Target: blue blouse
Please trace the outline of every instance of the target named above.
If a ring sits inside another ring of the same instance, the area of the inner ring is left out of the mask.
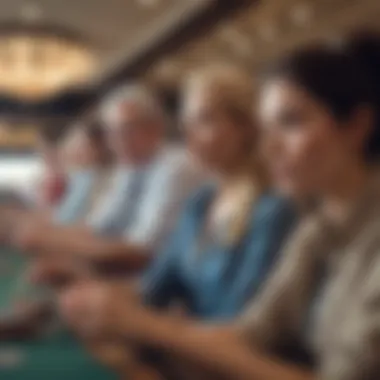
[[[254,296],[265,280],[277,257],[284,240],[292,228],[296,219],[293,207],[287,201],[269,193],[263,194],[252,206],[252,211],[247,231],[237,244],[230,246],[222,246],[214,242],[207,245],[200,253],[193,249],[197,246],[200,229],[204,224],[208,208],[211,204],[214,196],[214,191],[210,188],[204,188],[189,202],[173,236],[166,249],[160,254],[146,273],[143,280],[143,295],[148,303],[157,307],[167,307],[174,299],[184,303],[191,315],[202,319],[213,320],[227,320],[236,316],[250,299]]]

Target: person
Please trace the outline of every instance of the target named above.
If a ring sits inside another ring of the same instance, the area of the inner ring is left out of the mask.
[[[169,320],[173,312],[173,301],[179,302],[187,318],[212,322],[229,321],[238,315],[249,299],[255,295],[264,283],[276,259],[280,246],[296,222],[296,213],[291,203],[273,193],[268,186],[256,146],[258,140],[251,110],[253,92],[249,77],[237,69],[227,66],[212,66],[190,76],[184,92],[183,122],[188,145],[194,154],[211,175],[213,182],[199,190],[187,205],[171,240],[143,277],[141,288],[135,290],[137,297],[150,307],[169,310]]]
[[[153,251],[164,242],[172,228],[183,204],[190,194],[204,179],[202,172],[193,162],[192,158],[181,147],[172,145],[166,143],[165,135],[168,119],[159,101],[145,88],[138,85],[130,85],[117,90],[105,99],[101,107],[101,114],[105,124],[107,137],[110,147],[116,158],[118,167],[113,183],[98,207],[86,221],[87,229],[76,226],[34,225],[21,228],[15,239],[17,245],[27,250],[48,254],[65,253],[91,261],[97,267],[108,265],[114,268],[133,271],[140,271],[150,262]]]
[[[208,172],[213,181],[200,189],[188,203],[171,240],[144,276],[142,294],[146,303],[159,307],[168,307],[173,299],[181,300],[189,316],[206,320],[227,320],[232,318],[241,310],[249,296],[255,293],[264,281],[277,255],[278,249],[295,221],[295,212],[291,204],[271,192],[267,186],[265,177],[257,152],[254,122],[251,114],[252,88],[249,79],[244,72],[232,66],[219,65],[204,69],[190,75],[184,89],[183,110],[182,118],[188,146],[200,163]]]
[[[63,147],[62,153],[66,156],[59,159],[64,163],[64,170],[67,174],[67,188],[64,197],[51,208],[50,216],[47,220],[51,218],[58,223],[65,224],[71,222],[77,222],[84,218],[96,204],[96,200],[106,188],[110,175],[110,155],[106,145],[102,127],[97,123],[88,121],[70,131]],[[43,325],[52,318],[54,307],[50,296],[37,286],[33,286],[32,282],[33,278],[30,278],[25,257],[11,250],[9,254],[3,254],[2,264],[10,268],[18,266],[25,269],[12,276],[19,293],[21,288],[23,294],[14,294],[8,295],[12,300],[12,305],[8,305],[7,316],[2,317],[0,323],[0,340],[12,340],[22,336],[24,339],[38,335]],[[24,210],[16,204],[13,209],[20,210],[19,217],[23,220],[30,217],[30,222],[38,222],[39,215],[38,211]],[[68,258],[61,257],[54,261],[54,265],[65,267],[68,263]],[[13,304],[19,303],[18,299],[22,299],[24,306],[16,309]],[[12,203],[6,199],[8,209]],[[7,235],[3,238],[6,242]]]
[[[88,119],[79,125],[74,127],[67,137],[62,148],[63,159],[68,173],[68,184],[66,194],[57,206],[53,216],[55,222],[61,224],[84,223],[86,219],[96,207],[98,201],[108,188],[110,180],[112,167],[112,162],[110,153],[102,125],[94,120]]]
[[[61,128],[48,125],[41,128],[37,141],[37,150],[43,163],[42,176],[36,192],[34,195],[36,206],[39,209],[48,212],[58,204],[65,194],[67,182],[64,169],[59,155],[58,140],[61,134]]]
[[[66,195],[68,180],[60,154],[59,141],[63,133],[64,125],[57,125],[45,124],[37,131],[35,152],[39,159],[38,164],[39,168],[37,176],[33,176],[33,179],[26,189],[21,188],[11,190],[14,195],[18,200],[17,202],[1,202],[0,225],[1,242],[8,243],[18,226],[26,224],[44,224],[51,219],[55,209]]]
[[[296,230],[262,292],[234,324],[207,326],[165,316],[145,309],[123,290],[117,295],[110,285],[88,283],[68,289],[61,295],[61,309],[68,322],[83,332],[115,335],[171,353],[176,358],[182,358],[208,373],[207,377],[243,379],[342,380],[376,379],[380,377],[378,328],[379,312],[379,230],[380,196],[377,164],[379,155],[380,47],[378,36],[356,35],[345,48],[334,46],[314,46],[301,49],[287,56],[270,69],[262,86],[259,108],[263,127],[263,147],[267,154],[269,167],[278,186],[288,193],[317,196],[316,210]],[[281,354],[290,352],[290,348],[310,351],[315,365],[307,366]],[[91,325],[85,322],[88,315],[98,316]],[[121,294],[130,301],[117,302]]]

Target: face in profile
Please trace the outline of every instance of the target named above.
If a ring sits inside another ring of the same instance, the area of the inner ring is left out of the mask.
[[[318,195],[339,178],[339,174],[351,161],[352,155],[356,153],[353,149],[354,144],[353,140],[354,136],[349,131],[348,126],[338,122],[326,106],[300,87],[285,79],[273,79],[266,83],[262,90],[259,106],[259,113],[262,131],[262,147],[268,167],[276,185],[285,192],[295,196]]]
[[[219,171],[228,170],[229,167],[235,165],[241,159],[250,143],[247,130],[251,126],[240,125],[229,115],[225,108],[220,105],[215,97],[212,93],[198,91],[189,96],[184,105],[183,122],[187,144],[189,148],[201,165],[211,170]]]
[[[151,116],[146,114],[140,106],[130,103],[124,103],[114,110],[112,117],[108,121],[106,127],[107,139],[111,150],[117,158],[122,161],[126,160],[143,158],[149,156],[155,148],[162,133],[162,128],[160,124],[157,120],[153,120]]]

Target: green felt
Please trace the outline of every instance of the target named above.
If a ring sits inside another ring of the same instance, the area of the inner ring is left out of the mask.
[[[0,379],[13,380],[65,380],[70,379],[112,380],[118,378],[113,373],[96,363],[70,334],[59,328],[35,340],[21,343],[7,342],[0,342]],[[27,263],[23,256],[4,248],[0,252],[0,312],[5,312],[18,297],[31,297],[39,292],[28,286],[23,275]]]

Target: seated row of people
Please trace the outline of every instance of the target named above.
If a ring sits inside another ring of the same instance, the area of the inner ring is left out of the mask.
[[[202,171],[196,168],[185,150],[165,143],[166,116],[158,101],[142,87],[128,86],[111,95],[104,103],[101,110],[105,125],[104,133],[110,149],[113,154],[116,167],[108,188],[80,228],[67,222],[67,217],[63,214],[80,210],[81,196],[89,192],[83,187],[92,188],[91,183],[86,184],[83,171],[78,173],[75,183],[78,188],[69,195],[74,199],[67,199],[59,208],[57,223],[39,224],[34,222],[21,229],[17,241],[23,248],[53,252],[58,247],[61,254],[67,252],[72,255],[83,256],[99,261],[114,261],[119,259],[119,264],[138,269],[146,265],[153,247],[158,247],[165,238],[175,222],[185,200],[203,180]]]
[[[49,285],[64,272],[69,281],[55,290],[62,318],[83,339],[98,358],[131,378],[204,378],[324,380],[377,379],[380,375],[378,341],[378,298],[380,293],[378,247],[380,191],[378,179],[380,83],[380,42],[376,35],[353,38],[346,47],[320,45],[299,50],[273,65],[265,74],[258,98],[257,118],[252,116],[253,94],[250,78],[240,71],[222,66],[199,72],[189,77],[184,89],[182,117],[187,152],[168,149],[164,137],[165,115],[157,100],[141,88],[123,89],[101,106],[106,138],[120,169],[101,210],[86,218],[85,227],[48,222],[17,226],[14,243],[27,252],[34,252],[33,265],[39,281]],[[109,263],[124,273],[116,282],[109,279]],[[129,274],[144,270],[141,280]],[[117,352],[117,360],[109,357],[108,352]],[[88,272],[77,262],[85,262]]]

